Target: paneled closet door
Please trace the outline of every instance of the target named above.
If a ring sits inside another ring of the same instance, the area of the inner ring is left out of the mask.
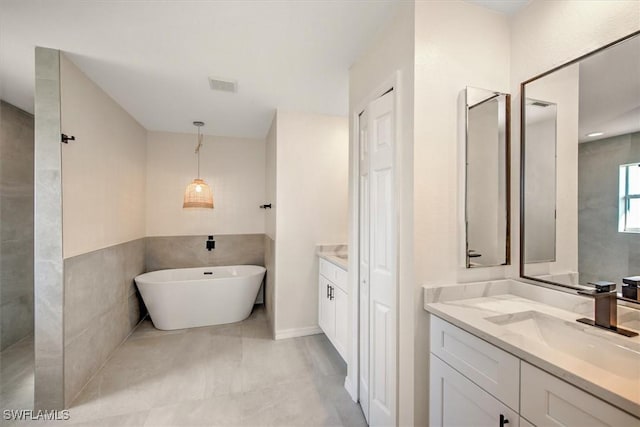
[[[359,251],[360,255],[359,270],[359,399],[365,418],[369,423],[369,303],[369,279],[370,235],[369,170],[368,125],[368,113],[366,109],[359,117],[359,168],[360,172],[359,183]]]
[[[360,237],[359,284],[359,400],[368,423],[372,426],[390,426],[396,424],[396,344],[397,340],[396,321],[396,242],[394,178],[394,92],[391,91],[370,103],[359,118],[359,167],[360,171],[359,184],[359,233]]]
[[[368,104],[368,114],[370,209],[369,322],[369,362],[370,378],[369,421],[371,426],[390,426],[396,424],[396,344],[397,340],[396,271],[396,221],[394,185],[394,92],[392,91]]]

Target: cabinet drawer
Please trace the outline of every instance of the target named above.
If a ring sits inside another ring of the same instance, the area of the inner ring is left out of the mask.
[[[589,394],[525,362],[522,362],[521,373],[521,392],[522,398],[521,415],[529,420],[538,427],[551,426],[575,426],[594,427],[598,426],[623,427],[640,427],[640,420]]]
[[[520,419],[517,413],[502,403],[435,356],[431,354],[430,361],[430,427],[464,426],[483,427],[497,427],[501,425],[500,421],[502,416],[503,420],[502,425],[509,427],[518,427]]]
[[[435,316],[431,315],[430,340],[431,352],[446,362],[469,379],[514,410],[519,411],[519,368],[520,362],[518,358],[470,334]]]
[[[324,259],[319,259],[319,270],[320,274],[327,278],[337,286],[341,288],[343,291],[347,292],[347,272],[339,267],[328,261]]]

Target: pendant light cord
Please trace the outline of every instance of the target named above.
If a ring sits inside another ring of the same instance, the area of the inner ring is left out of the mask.
[[[200,132],[200,126],[198,126],[198,144],[195,151],[197,155],[197,176],[199,180],[200,178],[200,149],[203,145],[202,140],[202,136]]]

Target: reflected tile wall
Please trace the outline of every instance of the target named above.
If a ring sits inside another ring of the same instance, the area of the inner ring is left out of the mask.
[[[0,102],[0,351],[16,343],[23,338],[33,333],[33,255],[34,161],[34,119],[32,115],[4,102]]]
[[[264,266],[265,258],[265,243],[264,234],[238,234],[236,235],[220,235],[214,236],[216,243],[216,248],[210,252],[206,248],[207,236],[180,236],[146,237],[146,263],[147,271],[152,271],[164,269],[232,265],[255,265]]]
[[[579,272],[580,284],[600,280],[615,281],[621,288],[623,277],[640,275],[640,235],[632,233],[619,233],[618,228],[619,202],[619,165],[640,161],[640,132],[579,144],[579,236]]]
[[[65,401],[68,406],[94,374],[98,371],[117,347],[130,333],[146,312],[135,287],[134,278],[145,271],[145,238],[135,240],[65,259],[64,263],[65,291],[64,327],[65,349]]]

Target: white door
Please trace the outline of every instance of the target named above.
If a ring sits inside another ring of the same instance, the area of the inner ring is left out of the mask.
[[[369,106],[368,124],[370,176],[370,227],[369,312],[370,348],[369,353],[370,379],[369,420],[371,426],[384,425],[395,425],[396,415],[396,247],[394,177],[394,130],[393,110],[394,94],[391,92],[374,101]]]
[[[359,185],[359,251],[360,255],[359,270],[359,393],[359,399],[365,418],[369,423],[369,264],[370,248],[369,244],[370,230],[369,178],[368,129],[368,113],[366,109],[360,116],[359,121],[359,168],[360,172]]]
[[[361,128],[367,130],[360,135],[361,149],[361,164],[360,189],[361,193],[360,220],[361,249],[360,276],[360,400],[370,426],[385,426],[396,425],[396,315],[396,244],[394,174],[394,95],[392,91],[370,103],[361,117]]]

